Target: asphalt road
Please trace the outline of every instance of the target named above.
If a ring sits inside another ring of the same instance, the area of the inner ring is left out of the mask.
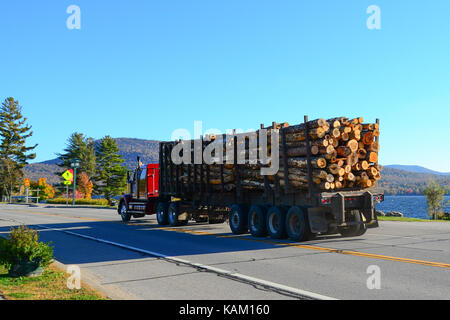
[[[296,243],[286,240],[275,240],[267,238],[254,238],[249,235],[233,236],[227,223],[215,225],[191,223],[185,227],[165,228],[159,227],[154,216],[143,219],[133,219],[127,224],[122,223],[115,211],[106,209],[29,207],[17,205],[0,205],[0,234],[6,235],[11,226],[24,224],[38,228],[42,241],[52,241],[55,251],[55,258],[65,264],[73,264],[81,267],[81,271],[93,275],[105,286],[118,289],[137,299],[294,299],[309,297],[326,297],[340,299],[450,299],[450,223],[418,222],[380,222],[380,228],[370,229],[362,237],[344,238],[337,236],[324,236],[308,242]],[[373,270],[379,270],[379,282],[369,281],[369,285],[379,283],[379,288],[368,289],[368,278],[374,278]]]

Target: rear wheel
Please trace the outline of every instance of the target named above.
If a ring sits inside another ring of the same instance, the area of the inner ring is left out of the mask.
[[[250,208],[248,215],[248,223],[250,232],[253,236],[258,237],[262,237],[266,235],[267,235],[266,220],[266,213],[267,209],[265,207],[257,205],[255,205]]]
[[[245,206],[236,204],[231,207],[229,215],[229,224],[233,234],[242,234],[248,232],[248,214]]]
[[[286,231],[290,240],[297,241],[304,241],[312,239],[315,235],[311,232],[307,214],[306,209],[296,206],[292,206],[288,211],[286,217]]]
[[[123,222],[127,222],[130,221],[131,217],[131,215],[132,214],[128,213],[127,207],[125,203],[125,201],[121,201],[119,205],[119,206],[118,210],[121,216]]]
[[[268,209],[266,220],[267,231],[270,237],[276,239],[286,238],[285,222],[286,214],[284,208],[277,206],[273,206]]]
[[[357,225],[353,225],[346,227],[339,227],[339,233],[344,237],[349,237],[360,236],[364,234],[367,230],[367,226],[364,224],[355,224]],[[350,217],[349,222],[359,222],[363,221],[361,214],[359,210],[352,210],[350,213]]]
[[[156,209],[157,219],[159,225],[166,225],[169,223],[168,218],[168,207],[167,203],[163,202],[159,202]]]

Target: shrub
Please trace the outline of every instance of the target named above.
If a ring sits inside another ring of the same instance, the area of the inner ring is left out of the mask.
[[[37,231],[24,226],[21,226],[17,228],[11,228],[10,233],[7,240],[0,242],[0,264],[4,264],[9,271],[16,264],[28,261],[37,263],[40,267],[44,268],[49,265],[53,258],[53,248],[48,244],[38,241],[39,236]]]
[[[82,205],[94,205],[107,206],[109,202],[105,199],[75,199],[75,204]],[[50,199],[46,201],[46,203],[53,204],[66,204],[66,198],[53,198],[55,199]],[[71,197],[68,201],[69,204],[72,204],[72,199]]]

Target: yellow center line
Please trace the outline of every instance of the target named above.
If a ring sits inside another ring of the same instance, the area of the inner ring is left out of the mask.
[[[243,236],[229,235],[215,234],[206,232],[202,232],[193,230],[173,228],[169,227],[154,228],[160,230],[173,231],[177,232],[213,236],[219,238],[232,238],[236,239],[270,244],[276,245],[293,247],[311,250],[349,255],[377,259],[385,260],[430,266],[450,269],[450,264],[444,263],[420,260],[375,254],[361,252],[350,250],[344,250],[322,247],[310,245],[303,245],[294,243],[290,243],[273,241],[265,239],[254,239]]]
[[[390,256],[360,252],[351,250],[343,250],[309,245],[305,245],[294,243],[279,242],[265,239],[254,239],[243,236],[230,235],[224,234],[214,234],[214,233],[185,229],[169,227],[155,227],[151,229],[193,234],[213,236],[219,238],[232,238],[240,240],[250,241],[271,244],[276,245],[293,247],[311,250],[349,255],[377,259],[400,262],[423,265],[450,269],[450,264],[437,262]],[[111,221],[101,219],[80,217],[58,214],[47,213],[34,211],[16,210],[23,213],[24,213],[71,218],[89,221],[104,222]],[[127,223],[127,225],[139,226],[143,227],[143,224],[131,223]]]

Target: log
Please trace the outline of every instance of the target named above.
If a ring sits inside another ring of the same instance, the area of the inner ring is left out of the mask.
[[[353,153],[357,151],[359,146],[357,140],[353,139],[351,140],[346,143],[346,146],[350,148],[351,152]]]
[[[349,181],[354,181],[356,180],[355,176],[352,172],[348,172],[350,173],[345,174],[345,179]]]
[[[369,152],[366,159],[368,159],[366,160],[372,163],[377,163],[378,161],[378,154],[375,152]]]
[[[362,141],[364,144],[365,145],[371,145],[374,141],[374,136],[372,132],[370,131],[363,133]]]
[[[334,147],[331,145],[326,146],[328,147],[319,147],[318,150],[318,154],[333,154],[335,151]]]
[[[369,164],[366,160],[362,160],[364,161],[360,162],[361,168],[363,170],[367,170],[369,168]]]
[[[339,138],[341,134],[341,133],[339,129],[340,128],[334,128],[331,132],[331,136],[335,138]]]
[[[345,157],[349,157],[352,153],[352,152],[351,148],[344,146],[339,146],[336,150],[338,155]]]
[[[367,155],[367,151],[364,149],[359,148],[357,152],[359,160],[360,159],[365,159]]]

